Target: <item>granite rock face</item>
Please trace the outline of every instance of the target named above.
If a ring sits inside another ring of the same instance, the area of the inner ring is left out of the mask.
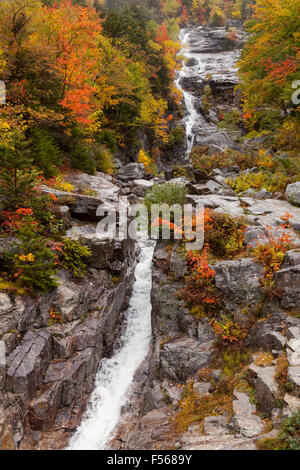
[[[260,279],[263,275],[263,267],[250,258],[243,258],[238,260],[217,262],[213,267],[216,274],[215,279],[216,285],[222,294],[222,299],[227,307],[230,309],[236,310],[242,308],[254,309],[262,299],[264,294],[260,284]]]
[[[295,265],[281,270],[277,272],[274,277],[275,286],[282,291],[282,299],[281,304],[283,308],[298,310],[300,309],[300,264]]]
[[[57,288],[57,292],[23,304],[23,315],[28,316],[28,322],[23,323],[22,329],[24,336],[19,334],[20,323],[20,313],[13,304],[5,303],[6,307],[13,310],[7,314],[10,321],[6,323],[5,330],[10,329],[2,337],[0,344],[0,388],[2,396],[0,403],[6,397],[15,397],[21,410],[19,414],[20,426],[25,437],[18,441],[13,432],[15,425],[14,403],[5,409],[5,418],[10,424],[12,434],[9,446],[25,446],[43,448],[60,448],[66,446],[71,431],[79,422],[80,417],[93,386],[95,374],[101,358],[110,354],[118,331],[118,325],[124,310],[127,306],[133,281],[134,253],[132,259],[127,261],[124,279],[116,286],[111,280],[111,274],[107,271],[99,271],[99,277],[95,274],[76,284],[62,284]],[[53,304],[64,320],[62,324],[49,325],[49,308]],[[0,433],[0,448],[6,448],[7,436]],[[58,436],[56,430],[58,424],[67,430]],[[11,324],[17,328],[16,333],[11,333]],[[43,439],[43,431],[47,431],[47,440]],[[13,341],[11,335],[15,336]]]
[[[288,200],[290,203],[295,205],[300,206],[300,183],[298,180],[298,182],[288,185],[286,189],[286,196]]]
[[[120,180],[125,182],[133,180],[138,180],[142,179],[145,175],[145,168],[143,164],[134,163],[130,163],[120,169],[119,172],[118,176]]]
[[[113,183],[111,178],[98,173],[94,176],[73,174],[73,181],[76,191],[88,185],[97,195],[93,197],[54,191],[50,188],[42,187],[42,191],[56,194],[58,199],[64,201],[67,217],[65,225],[72,224],[68,236],[73,239],[79,239],[91,249],[91,256],[86,260],[87,272],[83,279],[74,278],[71,273],[64,270],[59,271],[57,288],[52,292],[42,295],[18,297],[11,294],[0,292],[0,449],[60,449],[66,446],[71,435],[78,425],[93,387],[95,375],[101,359],[111,354],[129,301],[134,280],[134,270],[139,254],[138,246],[133,240],[98,239],[93,221],[98,221],[99,205],[103,210],[107,207],[116,208],[119,202],[120,188]],[[50,311],[55,311],[62,321],[56,323],[52,321]],[[70,216],[82,219],[83,224],[74,221]],[[128,201],[123,198],[123,203],[128,205]],[[114,283],[113,275],[119,281]]]
[[[251,438],[258,435],[262,432],[263,426],[262,420],[258,416],[254,414],[256,411],[255,405],[251,404],[248,395],[244,393],[238,392],[236,389],[234,392],[232,424],[234,429],[238,431],[242,436]]]

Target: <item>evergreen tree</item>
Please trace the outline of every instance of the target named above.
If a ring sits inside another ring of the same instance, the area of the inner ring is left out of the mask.
[[[56,172],[55,166],[61,165],[60,150],[54,139],[48,131],[44,129],[38,129],[33,132],[32,136],[32,140],[33,156],[35,164],[41,169],[46,177],[52,177]]]
[[[0,191],[0,195],[5,196],[4,205],[9,207],[18,205],[23,200],[25,196],[32,192],[34,184],[34,175],[29,171],[32,166],[33,160],[30,156],[28,142],[22,133],[13,133],[11,145],[7,146],[1,142],[0,147],[0,176],[1,180]]]

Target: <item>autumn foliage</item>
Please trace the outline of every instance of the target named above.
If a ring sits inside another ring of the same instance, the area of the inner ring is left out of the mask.
[[[209,248],[206,245],[202,252],[198,252],[195,254],[192,252],[188,252],[187,256],[187,260],[189,268],[189,274],[186,278],[185,283],[185,287],[181,290],[180,295],[183,298],[191,305],[202,305],[205,311],[208,312],[215,306],[219,304],[220,299],[214,283],[215,274],[214,270],[210,267],[208,258]]]
[[[298,1],[290,0],[258,0],[254,6],[253,16],[248,25],[249,38],[243,51],[239,66],[239,72],[241,80],[241,87],[244,97],[244,116],[250,127],[257,129],[262,115],[269,113],[269,106],[283,113],[286,119],[294,116],[298,123],[298,134],[299,132],[299,107],[291,101],[294,92],[293,83],[299,78],[300,62],[300,44],[299,40],[300,18],[300,5]],[[262,108],[266,108],[265,113]]]
[[[91,173],[98,169],[113,168],[112,155],[118,147],[122,149],[133,141],[142,129],[156,149],[163,142],[167,142],[169,108],[180,101],[173,82],[174,72],[178,62],[176,58],[178,47],[167,32],[164,24],[151,29],[142,10],[138,11],[131,7],[121,8],[119,12],[97,10],[88,4],[80,5],[70,0],[63,0],[51,2],[20,0],[3,0],[0,5],[0,79],[6,83],[7,103],[1,108],[0,123],[1,142],[12,149],[16,133],[24,138],[36,165],[49,175],[54,173],[53,167],[61,165],[66,161],[75,167]],[[107,7],[102,1],[102,9]]]

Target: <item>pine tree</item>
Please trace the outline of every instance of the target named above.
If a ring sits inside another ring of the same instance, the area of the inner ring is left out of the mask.
[[[33,161],[30,157],[30,154],[28,142],[23,134],[17,132],[13,134],[11,145],[7,146],[1,142],[0,147],[0,195],[4,195],[4,206],[11,207],[17,206],[27,196],[32,192],[34,185],[34,176],[30,171]]]
[[[41,169],[46,177],[50,177],[55,175],[56,171],[55,166],[58,166],[61,162],[60,154],[60,150],[54,139],[48,131],[44,129],[38,129],[33,132],[32,139],[33,155],[35,164]]]

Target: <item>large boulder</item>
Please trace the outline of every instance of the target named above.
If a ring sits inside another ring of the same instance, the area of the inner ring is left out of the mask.
[[[253,377],[256,391],[256,397],[258,406],[261,411],[269,415],[271,415],[272,410],[276,407],[277,400],[279,396],[279,388],[275,378],[276,370],[275,366],[260,367],[254,364],[249,367],[250,375]]]
[[[62,389],[63,385],[62,382],[54,382],[49,384],[44,388],[43,392],[36,397],[30,402],[28,412],[28,419],[32,430],[40,430],[47,431],[52,428],[53,424],[58,412],[59,408],[61,404],[61,399]]]
[[[237,42],[236,44],[228,39],[228,31],[224,28],[217,28],[213,29],[209,28],[197,28],[191,32],[190,39],[190,44],[192,48],[191,52],[197,54],[201,53],[205,54],[222,52],[231,50],[239,43]],[[241,40],[243,36],[237,29],[237,37]],[[223,64],[224,58],[222,62]]]
[[[83,220],[87,220],[96,221],[102,219],[97,214],[98,207],[105,203],[105,198],[87,196],[85,195],[75,193],[71,193],[53,189],[43,185],[40,188],[43,194],[54,194],[61,205],[68,206],[72,215],[78,219]]]
[[[299,265],[286,268],[276,272],[274,278],[275,287],[282,293],[282,299],[281,304],[283,308],[298,310],[300,307],[300,265]]]
[[[297,182],[289,185],[288,185],[286,189],[286,196],[288,201],[292,204],[300,206],[300,181]]]
[[[121,181],[140,180],[141,178],[142,180],[145,175],[146,171],[145,172],[145,167],[143,164],[135,163],[129,163],[129,164],[123,167],[119,170],[118,176]]]
[[[98,172],[94,175],[89,175],[84,173],[74,174],[69,176],[69,179],[75,187],[77,192],[79,192],[85,189],[90,189],[96,193],[98,197],[105,198],[106,200],[115,201],[118,197],[120,193],[120,189],[113,181],[113,177],[103,173]]]
[[[260,283],[260,279],[263,275],[263,267],[250,258],[244,258],[236,260],[218,262],[212,267],[215,271],[215,281],[217,288],[222,292],[222,299],[228,309],[235,310],[248,307],[250,311],[255,309],[261,300],[263,299],[264,293]]]
[[[71,405],[75,398],[85,393],[91,393],[93,381],[93,376],[98,365],[91,348],[87,348],[83,351],[78,353],[68,361],[63,360],[52,362],[48,368],[44,380],[44,384],[51,384],[55,382],[62,385],[60,401],[60,405],[65,406]]]
[[[154,183],[153,181],[149,180],[142,179],[138,179],[133,181],[133,186],[134,184],[132,191],[136,196],[140,197],[144,197],[147,191],[151,189],[153,187]]]
[[[206,343],[202,343],[194,339],[184,336],[165,342],[162,346],[160,354],[160,377],[182,382],[193,376],[197,372],[209,364],[214,354],[213,346],[214,342],[210,341]]]
[[[91,224],[74,226],[67,232],[67,237],[73,240],[81,240],[82,243],[90,249],[91,255],[86,260],[87,267],[101,270],[106,269],[110,270],[115,273],[120,273],[124,270],[125,262],[130,256],[134,256],[135,248],[137,246],[134,241],[129,238],[127,239],[107,238],[109,237],[102,238],[98,235],[96,226]]]
[[[219,190],[223,188],[223,186],[215,181],[211,180],[206,183],[191,184],[188,184],[188,190],[190,194],[201,195],[205,195],[209,194],[218,193]]]
[[[44,185],[39,186],[43,194],[54,194],[61,206],[68,206],[71,214],[78,219],[83,220],[98,221],[102,219],[104,215],[100,214],[99,207],[101,207],[106,210],[113,208],[117,209],[119,204],[120,188],[112,182],[112,177],[99,172],[95,175],[79,174],[69,176],[69,181],[71,181],[74,186],[74,192],[67,192],[54,189]],[[66,208],[57,210],[62,211],[61,215],[68,224],[68,216]],[[84,194],[85,189],[93,190],[94,194],[90,196]]]
[[[222,131],[216,130],[213,132],[208,133],[203,127],[195,127],[195,145],[207,148],[210,153],[221,152],[229,148],[235,150],[240,150],[240,148],[231,138],[226,131]]]
[[[7,388],[8,390],[17,394],[25,401],[32,396],[37,389],[42,384],[44,375],[51,360],[51,336],[47,331],[39,332],[28,332],[24,337],[20,344],[9,356],[7,360],[8,369],[7,372]]]

